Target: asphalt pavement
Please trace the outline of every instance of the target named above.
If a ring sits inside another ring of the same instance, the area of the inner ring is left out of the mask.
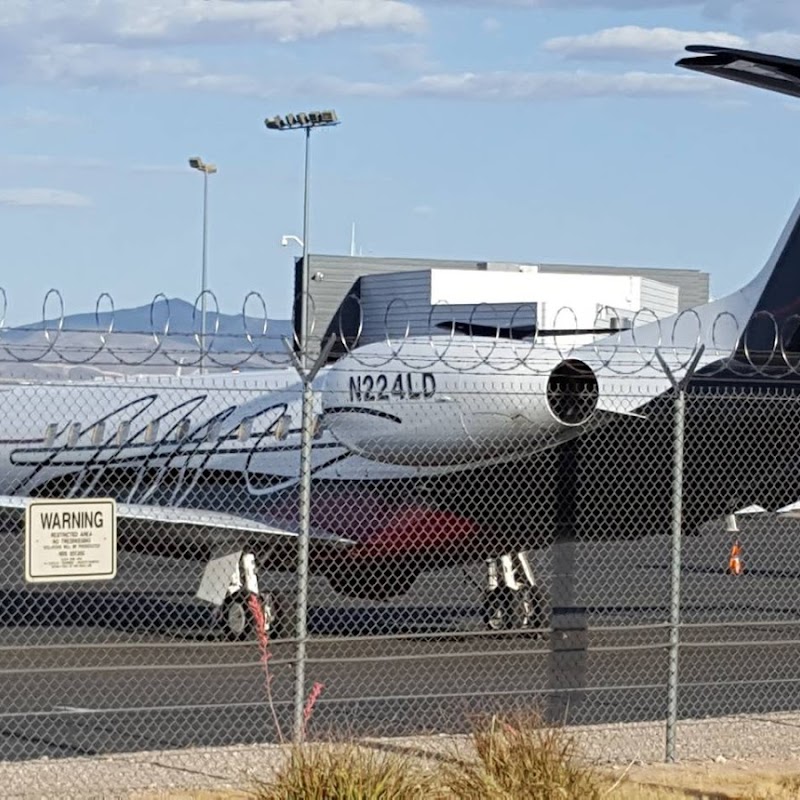
[[[323,684],[308,723],[311,735],[397,735],[464,731],[474,713],[537,708],[552,717],[580,724],[665,719],[667,706],[671,572],[669,536],[657,536],[623,544],[564,543],[534,556],[538,581],[562,605],[549,609],[553,630],[534,634],[484,632],[480,617],[479,568],[466,575],[457,569],[422,575],[408,596],[389,603],[373,604],[337,598],[322,578],[312,581],[306,689]],[[226,643],[211,634],[211,608],[191,598],[201,565],[121,556],[118,579],[111,585],[26,587],[17,573],[19,555],[7,550],[0,593],[0,757],[7,760],[272,741],[291,735],[294,642],[271,641],[266,659],[257,642]],[[731,536],[718,527],[683,542],[679,717],[695,718],[796,710],[800,705],[800,523],[756,518],[742,526],[744,575],[725,574]]]

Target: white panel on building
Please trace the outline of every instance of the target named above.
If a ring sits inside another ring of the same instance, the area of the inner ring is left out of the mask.
[[[523,271],[489,269],[482,270],[434,269],[363,276],[362,282],[362,343],[432,333],[448,333],[436,325],[453,320],[501,327],[536,324],[543,329],[565,329],[612,325],[612,321],[626,327],[635,319],[639,325],[677,313],[679,305],[678,287],[650,279],[627,275],[541,273],[535,266],[529,266]],[[564,346],[590,341],[592,336],[562,337],[559,341]]]

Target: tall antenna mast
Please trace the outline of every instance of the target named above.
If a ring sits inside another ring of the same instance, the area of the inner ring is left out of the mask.
[[[353,257],[356,255],[355,248],[355,222],[352,223],[351,234],[350,256]]]

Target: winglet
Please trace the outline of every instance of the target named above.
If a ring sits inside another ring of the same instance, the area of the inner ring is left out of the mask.
[[[792,58],[733,48],[719,47],[711,45],[690,45],[685,49],[689,52],[703,54],[695,57],[686,57],[676,61],[676,66],[781,93],[800,97],[800,60]]]

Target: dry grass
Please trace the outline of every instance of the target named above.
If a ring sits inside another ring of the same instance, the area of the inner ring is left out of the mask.
[[[472,758],[460,759],[460,763],[443,765],[439,773],[440,781],[450,797],[496,800],[597,800],[601,797],[601,782],[592,770],[578,763],[574,740],[561,729],[545,726],[537,714],[503,716],[480,720],[474,727],[471,738]]]
[[[354,744],[322,744],[293,748],[285,762],[278,770],[273,781],[258,784],[252,796],[258,800],[390,800],[428,798],[436,795],[436,781],[423,770],[418,762],[408,757],[382,753]]]
[[[457,750],[452,746],[422,747],[360,742],[309,745],[288,749],[269,780],[254,785],[245,795],[235,792],[167,793],[147,798],[186,798],[276,800],[485,800],[677,800],[688,798],[716,800],[784,800],[800,797],[800,780],[795,765],[785,762],[746,762],[631,765],[615,772],[581,760],[573,739],[563,728],[546,726],[536,714],[485,718],[476,723],[468,743]]]
[[[573,740],[560,729],[544,727],[537,715],[522,717],[493,717],[475,724],[468,756],[457,753],[434,766],[410,755],[383,752],[356,744],[306,746],[293,749],[270,783],[259,784],[253,796],[260,800],[401,800],[459,798],[471,800],[601,800],[603,780],[590,769],[577,763]]]
[[[656,764],[636,767],[608,794],[609,800],[677,800],[681,798],[703,798],[709,800],[784,800],[795,800],[800,797],[800,777],[793,774],[755,770],[741,764],[721,766],[695,763],[670,765]]]

